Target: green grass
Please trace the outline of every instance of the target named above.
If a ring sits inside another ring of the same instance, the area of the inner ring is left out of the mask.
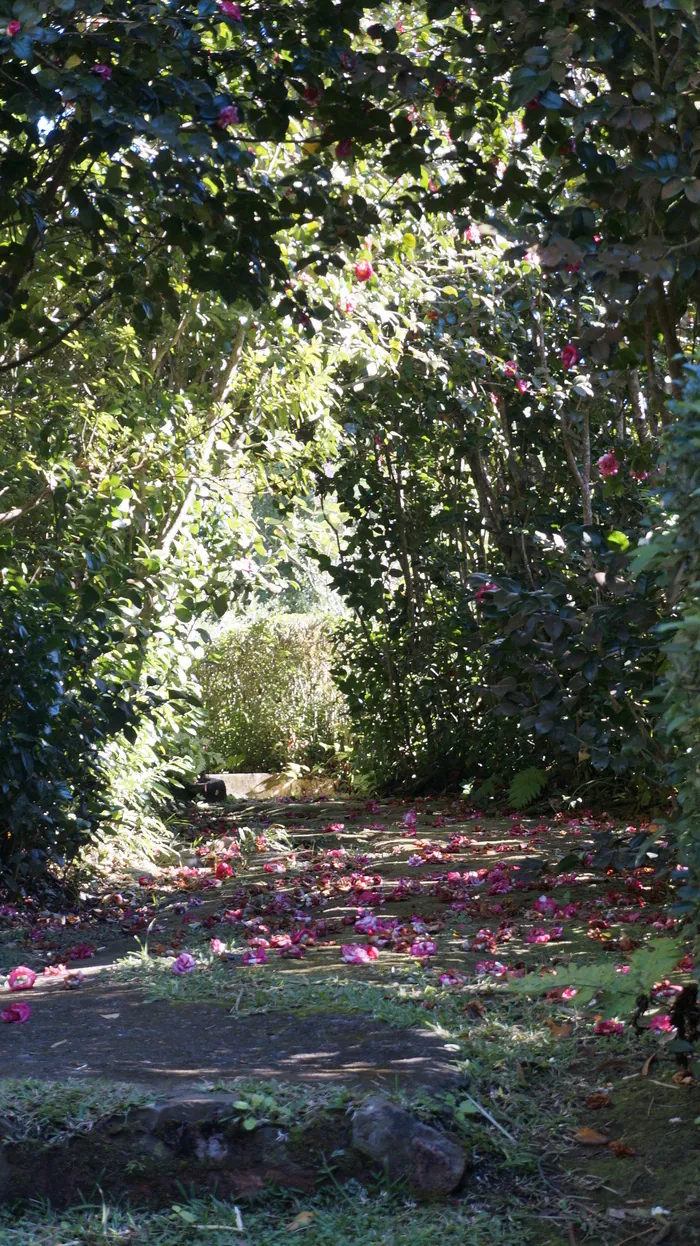
[[[561,1242],[566,1213],[555,1207],[526,1211],[505,1193],[497,1213],[482,1206],[477,1190],[476,1197],[451,1207],[419,1206],[388,1191],[369,1192],[353,1181],[322,1195],[298,1200],[282,1196],[267,1196],[260,1204],[239,1207],[213,1199],[184,1201],[157,1213],[138,1213],[106,1204],[79,1208],[62,1214],[39,1208],[19,1220],[11,1213],[0,1211],[0,1241],[6,1246],[202,1246],[245,1246],[286,1246],[298,1239],[305,1246],[514,1246],[557,1246]],[[288,1227],[301,1212],[307,1212],[305,1227],[297,1231]]]
[[[0,1081],[0,1115],[7,1142],[19,1142],[31,1139],[40,1139],[48,1145],[58,1145],[73,1135],[88,1133],[101,1121],[115,1114],[153,1101],[154,1096],[125,1084],[97,1080],[83,1083],[68,1081],[45,1081],[41,1079],[8,1079]]]

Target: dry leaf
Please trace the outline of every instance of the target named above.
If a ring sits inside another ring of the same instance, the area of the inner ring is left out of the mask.
[[[622,1141],[611,1141],[608,1145],[611,1152],[618,1158],[625,1157],[631,1157],[636,1155],[636,1150],[632,1147]]]
[[[696,1084],[696,1080],[687,1069],[680,1069],[671,1077],[671,1082],[676,1085],[682,1085],[690,1087],[694,1086]]]
[[[574,1140],[584,1145],[600,1145],[607,1146],[610,1140],[600,1132],[588,1127],[582,1127],[574,1136]]]
[[[635,940],[626,934],[620,938],[618,942],[618,947],[623,951],[632,951],[640,946],[639,941]]]
[[[657,1053],[652,1053],[645,1061],[642,1068],[641,1072],[641,1076],[645,1078],[648,1076],[651,1065],[656,1058]]]
[[[597,1092],[589,1095],[585,1101],[585,1106],[590,1109],[599,1109],[611,1106],[612,1101],[609,1095],[601,1092]]]
[[[545,1020],[545,1025],[549,1028],[552,1038],[568,1038],[573,1032],[575,1026],[571,1023],[558,1024],[551,1018]]]
[[[311,1225],[316,1215],[315,1211],[303,1210],[296,1215],[285,1227],[288,1232],[297,1232]]]

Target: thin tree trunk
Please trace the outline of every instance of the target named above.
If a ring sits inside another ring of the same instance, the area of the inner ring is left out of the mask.
[[[207,467],[216,441],[218,424],[221,416],[220,408],[227,398],[245,341],[246,331],[244,324],[240,322],[228,364],[221,376],[214,392],[208,424],[208,432],[201,450],[197,475],[192,481],[172,521],[163,536],[160,545],[161,557],[167,557],[188,516],[197,493],[201,478]]]

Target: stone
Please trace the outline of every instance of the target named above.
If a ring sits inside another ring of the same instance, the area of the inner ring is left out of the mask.
[[[392,1180],[403,1179],[416,1190],[429,1195],[445,1195],[451,1193],[461,1181],[466,1167],[466,1157],[460,1146],[442,1132],[417,1120],[408,1112],[396,1106],[382,1096],[372,1096],[357,1109],[353,1117],[353,1146],[362,1153],[383,1164],[387,1169]]]
[[[197,1139],[195,1150],[197,1161],[207,1167],[222,1167],[230,1160],[230,1153],[224,1138],[220,1135],[215,1134],[206,1138],[202,1137]]]

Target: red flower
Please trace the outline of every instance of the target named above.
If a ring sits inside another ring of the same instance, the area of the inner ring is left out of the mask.
[[[229,105],[220,110],[217,119],[215,123],[218,128],[225,129],[239,121],[239,114],[237,109],[234,105]]]
[[[32,1013],[29,1004],[16,1002],[11,1004],[4,1010],[0,1014],[2,1021],[9,1024],[14,1023],[23,1023],[27,1021]]]
[[[15,991],[31,989],[35,983],[37,975],[32,969],[21,965],[12,970],[8,977],[8,983],[11,991]]]
[[[516,386],[518,390],[521,394],[528,392],[529,388],[529,383],[526,379],[519,378],[516,382]]]
[[[562,364],[566,370],[569,370],[578,363],[579,357],[579,352],[576,346],[572,343],[568,343],[562,350],[561,355]]]
[[[618,474],[620,466],[615,456],[614,450],[605,454],[598,459],[598,465],[601,476],[606,477],[612,477]]]
[[[486,595],[491,592],[498,591],[498,585],[492,582],[488,582],[479,588],[475,594],[475,599],[480,605],[484,600]]]
[[[374,271],[371,263],[367,260],[361,260],[355,266],[355,275],[358,281],[365,282],[371,279],[374,275]]]
[[[462,235],[464,241],[474,244],[479,244],[481,241],[481,236],[479,228],[476,224],[472,223]]]
[[[536,110],[540,109],[542,106],[540,101],[540,97],[539,92],[534,98],[528,101],[525,105],[525,109],[529,111]]]
[[[321,98],[321,90],[308,84],[303,93],[303,98],[312,108],[317,106]]]
[[[113,72],[112,68],[105,64],[96,64],[91,67],[89,72],[100,77],[104,80],[107,81],[111,80]]]
[[[232,0],[218,0],[218,6],[221,14],[237,22],[241,22],[242,18],[240,9],[238,4],[232,2]]]
[[[353,146],[353,140],[349,138],[341,140],[336,144],[335,153],[337,159],[340,160],[348,158],[351,155]]]
[[[594,1028],[594,1033],[598,1035],[618,1035],[623,1033],[624,1029],[623,1023],[615,1020],[600,1020]]]
[[[377,959],[379,954],[376,948],[372,946],[366,946],[355,944],[341,945],[341,955],[344,962],[350,964],[366,964],[373,960]]]
[[[13,18],[8,24],[6,28],[6,32],[8,36],[13,37],[21,31],[21,23],[17,20]]]
[[[508,360],[505,364],[505,377],[514,377],[517,375],[518,367],[516,360]]]

